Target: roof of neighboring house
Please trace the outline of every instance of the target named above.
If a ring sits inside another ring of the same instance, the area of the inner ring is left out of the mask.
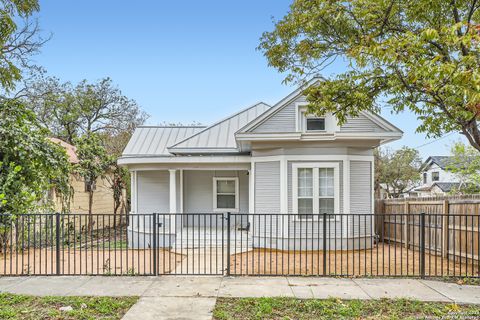
[[[432,184],[431,188],[434,188],[432,187],[437,186],[441,191],[445,192],[449,192],[460,185],[460,183],[456,182],[436,182]]]
[[[140,126],[135,131],[128,143],[123,152],[123,157],[136,156],[140,155],[143,156],[172,156],[167,149],[168,147],[193,135],[203,130],[206,126]]]
[[[434,182],[432,185],[428,186],[424,186],[416,188],[412,191],[431,191],[433,187],[437,186],[442,192],[449,192],[454,188],[459,186],[459,183],[457,182]]]
[[[429,156],[424,162],[421,167],[421,170],[425,169],[427,166],[431,164],[431,163],[436,164],[442,169],[446,169],[449,164],[449,161],[453,158],[450,156]]]
[[[262,101],[228,117],[179,142],[169,147],[168,150],[173,153],[178,153],[185,152],[189,153],[196,152],[237,152],[237,143],[235,139],[235,133],[244,126],[257,118],[271,107]]]
[[[48,138],[50,141],[61,146],[65,149],[70,162],[71,163],[78,163],[79,161],[78,157],[76,153],[77,148],[74,146],[60,139],[51,137],[52,138]]]

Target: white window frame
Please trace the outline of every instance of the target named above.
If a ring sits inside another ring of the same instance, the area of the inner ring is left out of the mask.
[[[214,177],[213,180],[213,211],[216,212],[239,212],[239,178],[237,177]],[[218,208],[217,205],[217,181],[235,181],[235,208]]]
[[[302,163],[292,163],[292,211],[295,215],[295,219],[304,221],[323,220],[319,215],[323,213],[319,211],[319,199],[321,198],[319,195],[319,168],[334,168],[334,209],[335,219],[328,218],[329,221],[339,221],[340,199],[340,179],[339,172],[340,164],[332,162],[318,162],[316,163],[308,162]],[[298,212],[298,170],[305,168],[313,168],[313,219],[301,218]]]
[[[314,133],[319,132],[326,132],[327,124],[327,122],[326,117],[321,117],[310,115],[305,115],[304,113],[303,122],[303,126],[304,130],[303,131],[307,133],[312,132]],[[323,119],[324,121],[324,129],[322,130],[308,130],[307,125],[307,120],[309,119]]]

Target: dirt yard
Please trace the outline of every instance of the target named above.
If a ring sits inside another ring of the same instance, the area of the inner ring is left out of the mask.
[[[94,248],[81,249],[65,248],[60,254],[60,273],[63,275],[90,275],[94,274],[105,275],[116,275],[153,274],[153,256],[151,250],[142,250],[119,248],[115,251],[111,251]],[[21,253],[9,252],[0,255],[0,275],[18,275],[27,274],[31,275],[52,274],[56,274],[56,251],[49,248],[44,249],[30,249]],[[163,274],[168,273],[175,269],[176,264],[180,263],[184,258],[184,256],[170,252],[166,250],[158,249],[158,273]]]
[[[403,276],[420,274],[420,258],[419,251],[409,249],[407,253],[406,247],[384,244],[377,247],[365,250],[326,252],[326,275],[351,276]],[[270,275],[274,274],[285,275],[323,275],[323,251],[279,251],[264,249],[256,249],[252,251],[231,255],[230,259],[232,275]],[[480,267],[469,259],[467,264],[463,258],[462,264],[453,262],[433,254],[429,255],[427,249],[425,261],[425,269],[426,275],[435,276],[479,276]]]

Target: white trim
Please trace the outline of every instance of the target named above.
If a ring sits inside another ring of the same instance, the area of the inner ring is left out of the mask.
[[[180,187],[179,185],[180,193],[180,199],[179,203],[180,205],[179,212],[182,213],[184,212],[184,197],[183,180],[184,179],[183,176],[184,171],[185,170],[181,169],[179,171],[179,181]]]
[[[213,207],[213,212],[239,212],[239,178],[237,177],[213,177],[213,202],[212,209]],[[235,208],[218,208],[217,205],[217,181],[235,181]]]
[[[288,214],[288,169],[287,160],[285,159],[281,159],[280,162],[280,213],[284,214]]]
[[[252,157],[252,163],[259,162],[281,161],[283,159],[290,161],[343,161],[347,160],[360,161],[373,161],[375,156],[371,155],[366,156],[360,155],[274,155],[272,156]]]
[[[255,212],[255,166],[254,162],[251,166],[251,168],[249,171],[249,213],[252,214]]]
[[[304,162],[302,163],[292,163],[292,212],[298,219],[298,168],[311,168],[317,170],[313,170],[313,209],[314,214],[319,214],[318,210],[318,203],[315,203],[319,200],[318,191],[318,168],[334,168],[334,213],[339,215],[340,203],[340,186],[339,163],[333,162]]]
[[[357,132],[357,133],[337,131],[335,132],[327,131],[318,133],[312,132],[276,133],[242,133],[236,135],[236,139],[240,141],[246,140],[249,141],[269,141],[273,140],[277,141],[292,140],[296,140],[300,141],[305,140],[310,140],[314,139],[319,141],[342,140],[391,140],[399,139],[404,135],[399,132]]]
[[[117,162],[119,165],[140,164],[159,164],[166,163],[164,164],[175,163],[184,163],[188,164],[195,163],[250,163],[251,156],[201,156],[163,157],[145,157],[140,156],[136,157],[123,157],[119,158]]]
[[[177,209],[176,192],[177,194],[176,185],[176,169],[169,169],[169,213],[171,214],[175,214],[177,213]],[[176,229],[175,224],[175,220],[176,219],[171,217],[170,222],[170,232],[174,234]]]
[[[350,159],[347,159],[343,160],[343,201],[344,199],[343,208],[343,212],[346,216],[342,217],[343,221],[342,222],[343,228],[342,232],[344,237],[348,237],[349,231],[348,214],[350,214],[350,163]]]

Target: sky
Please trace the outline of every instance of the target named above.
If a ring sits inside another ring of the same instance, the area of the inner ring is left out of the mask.
[[[180,123],[185,124],[199,123],[210,124],[257,102],[262,101],[272,105],[296,88],[282,84],[283,75],[270,67],[260,51],[256,50],[262,33],[273,29],[273,19],[279,19],[287,13],[291,0],[248,0],[236,1],[214,0],[155,1],[97,0],[68,1],[40,0],[41,9],[38,16],[43,33],[53,35],[34,60],[46,69],[49,75],[75,83],[84,79],[93,82],[109,76],[126,96],[135,100],[150,116],[146,124]],[[447,155],[451,144],[461,138],[457,133],[438,139],[426,139],[425,135],[414,133],[419,123],[414,114],[408,113],[393,116],[388,109],[382,111],[382,116],[404,131],[404,138],[387,146],[396,149],[405,145],[418,148],[423,158],[432,155]],[[323,76],[327,77],[346,70],[341,61],[328,66]]]

